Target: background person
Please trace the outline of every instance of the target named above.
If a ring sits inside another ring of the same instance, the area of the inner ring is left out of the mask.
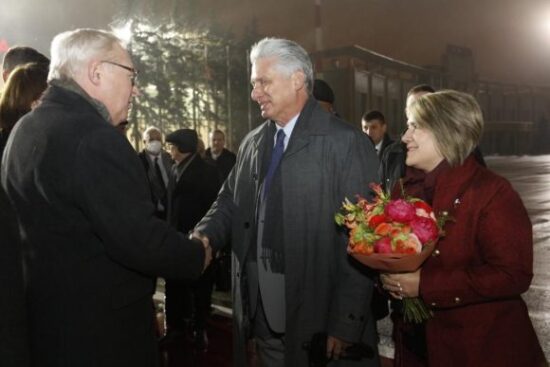
[[[144,149],[138,154],[145,169],[151,193],[152,202],[156,209],[156,215],[162,219],[166,219],[167,203],[167,191],[170,172],[173,162],[169,154],[163,148],[162,132],[157,127],[151,126],[144,131],[143,136]]]
[[[42,65],[46,69],[48,69],[50,61],[47,57],[33,48],[25,46],[13,46],[5,53],[3,58],[2,65],[2,77],[4,82],[6,82],[11,72],[18,66],[23,65],[29,63],[36,63]]]
[[[521,200],[508,181],[480,165],[473,155],[483,130],[483,121],[480,107],[471,95],[455,91],[443,91],[424,95],[410,105],[408,128],[402,139],[407,148],[406,164],[425,172],[423,181],[405,181],[405,194],[421,198],[432,205],[436,214],[447,210],[453,219],[445,224],[446,235],[439,240],[436,249],[419,270],[413,273],[383,274],[381,278],[385,288],[396,298],[420,296],[433,310],[435,316],[426,322],[424,331],[403,322],[395,317],[396,366],[538,366],[544,364],[544,356],[521,296],[529,287],[532,277],[533,254],[532,227]]]
[[[214,130],[209,136],[210,147],[205,151],[205,157],[206,161],[214,164],[219,170],[221,174],[223,180],[225,180],[229,174],[235,163],[236,159],[236,155],[232,152],[225,148],[225,134],[220,130]]]
[[[381,112],[376,110],[371,111],[367,112],[362,116],[361,124],[363,132],[369,136],[373,143],[376,151],[379,157],[381,157],[387,147],[393,143],[393,142],[387,133],[387,124],[384,116]]]
[[[47,81],[48,69],[43,64],[31,63],[16,67],[10,75],[0,97],[0,157],[1,157],[11,131],[16,122],[33,108],[37,106],[40,98],[47,87]]]
[[[197,150],[198,142],[198,136],[196,131],[191,129],[179,129],[167,135],[166,140],[169,145],[170,155],[175,163],[171,171],[168,198],[168,221],[175,228],[184,233],[188,233],[206,213],[216,198],[221,185],[220,176],[216,168],[204,161]],[[205,350],[208,344],[208,339],[206,330],[208,317],[210,313],[214,276],[212,265],[205,269],[199,280],[193,282],[170,278],[166,278],[166,313],[167,337],[163,340],[169,340],[178,334],[182,335],[186,331],[192,332],[196,349]]]

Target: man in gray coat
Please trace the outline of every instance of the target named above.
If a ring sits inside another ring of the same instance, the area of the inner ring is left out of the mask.
[[[239,150],[235,167],[230,174],[211,209],[196,228],[196,232],[205,235],[214,247],[223,246],[230,234],[233,245],[234,273],[234,366],[247,366],[246,347],[249,338],[253,336],[262,366],[307,366],[307,353],[302,346],[317,333],[328,333],[327,354],[337,360],[348,344],[362,341],[376,350],[374,322],[369,308],[374,283],[346,253],[346,234],[335,225],[334,216],[345,197],[352,199],[358,194],[370,196],[369,183],[377,181],[377,158],[372,145],[366,136],[357,129],[323,110],[311,95],[313,80],[312,64],[305,50],[294,42],[282,39],[266,38],[255,45],[251,51],[253,99],[259,104],[262,116],[268,120],[246,136]],[[352,365],[377,366],[379,358],[375,357]],[[342,366],[352,362],[332,361],[330,366]]]
[[[59,34],[52,42],[52,61],[49,76],[49,86],[40,105],[18,122],[9,138],[2,165],[2,183],[15,207],[22,232],[27,293],[28,320],[32,366],[41,367],[75,366],[130,367],[154,367],[158,361],[152,298],[155,276],[185,279],[197,278],[209,261],[210,250],[197,240],[190,240],[155,215],[144,170],[134,150],[127,140],[115,127],[127,118],[129,103],[138,92],[135,83],[136,71],[129,55],[118,38],[109,32],[87,29],[82,29]]]

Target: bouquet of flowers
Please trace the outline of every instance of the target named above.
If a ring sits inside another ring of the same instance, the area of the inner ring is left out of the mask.
[[[335,220],[338,225],[346,227],[349,231],[348,251],[355,258],[362,263],[376,270],[387,272],[412,272],[417,270],[432,252],[439,237],[444,236],[443,225],[449,218],[447,212],[436,217],[430,205],[420,199],[408,197],[392,200],[388,194],[384,193],[379,185],[372,184],[371,188],[375,191],[375,199],[371,202],[359,196],[356,204],[352,203],[346,198],[340,212],[335,215]],[[433,314],[419,298],[403,298],[403,315],[405,321],[419,323],[428,319]]]

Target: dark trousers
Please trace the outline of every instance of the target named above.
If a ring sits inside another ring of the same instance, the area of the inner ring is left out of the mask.
[[[197,281],[192,282],[177,280],[167,279],[165,286],[165,301],[166,323],[168,329],[185,329],[190,320],[195,329],[204,329],[210,312],[214,279],[214,270],[212,266],[209,266]]]

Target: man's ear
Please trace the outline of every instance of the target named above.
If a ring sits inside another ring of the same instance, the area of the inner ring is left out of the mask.
[[[296,71],[291,75],[291,79],[295,90],[297,91],[303,88],[305,88],[305,74],[301,71]]]
[[[90,82],[94,85],[99,85],[101,80],[102,72],[102,63],[99,61],[90,61],[88,64],[88,78]]]

